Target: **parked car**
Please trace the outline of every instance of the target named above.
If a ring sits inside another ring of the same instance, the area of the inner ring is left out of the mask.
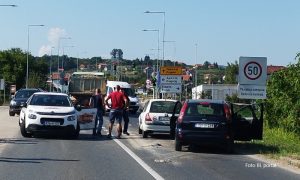
[[[199,100],[189,100],[185,101],[181,109],[177,122],[175,132],[175,151],[181,151],[183,145],[198,144],[212,144],[221,146],[229,153],[233,151],[234,140],[247,141],[254,139],[262,139],[263,115],[263,105],[259,106],[260,108],[253,104],[232,104],[220,100],[203,99]],[[258,108],[260,114],[257,113]]]
[[[169,99],[151,99],[146,102],[145,103],[144,107],[141,112],[138,119],[139,121],[139,134],[143,134],[142,135],[143,138],[147,138],[149,133],[170,133],[170,120],[175,106],[178,101]],[[179,115],[179,110],[177,112]]]
[[[42,92],[38,92],[33,94],[23,106],[20,113],[19,122],[20,129],[22,136],[27,137],[31,137],[34,133],[45,132],[61,132],[65,134],[68,134],[75,138],[79,135],[80,128],[79,124],[77,120],[77,111],[80,111],[80,107],[74,106],[73,105],[70,98],[66,94],[60,93]]]
[[[32,94],[36,92],[40,92],[42,91],[41,89],[31,88],[29,89],[21,89],[16,92],[12,97],[11,102],[10,100],[9,113],[10,116],[14,116],[16,114],[20,114],[21,106],[21,104],[25,103]]]

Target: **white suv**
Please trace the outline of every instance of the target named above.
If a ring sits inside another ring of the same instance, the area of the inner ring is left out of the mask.
[[[43,92],[39,92],[33,94],[23,106],[20,113],[19,123],[22,136],[27,137],[31,137],[32,134],[39,132],[54,131],[58,131],[70,135],[75,138],[79,136],[80,127],[77,120],[77,111],[73,105],[70,99],[66,94],[60,93]]]

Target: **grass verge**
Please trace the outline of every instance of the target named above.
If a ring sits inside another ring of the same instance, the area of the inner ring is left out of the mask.
[[[300,137],[293,133],[287,132],[282,129],[278,128],[274,129],[266,128],[264,128],[264,131],[263,140],[254,140],[250,142],[237,142],[236,145],[236,149],[239,151],[244,154],[261,154],[274,159],[283,159],[288,160],[291,165],[292,161],[296,167],[300,168]]]

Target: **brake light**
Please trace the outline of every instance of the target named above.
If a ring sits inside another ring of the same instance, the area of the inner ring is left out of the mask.
[[[177,123],[182,123],[185,112],[187,108],[187,103],[185,103],[181,109],[179,116],[177,121],[179,122]]]
[[[145,121],[152,121],[152,118],[151,118],[149,113],[147,113],[145,117]]]
[[[231,121],[231,114],[230,109],[228,105],[229,104],[224,104],[224,110],[227,121]]]

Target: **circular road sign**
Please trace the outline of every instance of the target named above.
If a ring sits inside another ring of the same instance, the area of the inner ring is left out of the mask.
[[[247,63],[244,67],[244,75],[250,80],[255,80],[259,78],[262,74],[262,68],[260,64],[254,61],[251,61]]]

